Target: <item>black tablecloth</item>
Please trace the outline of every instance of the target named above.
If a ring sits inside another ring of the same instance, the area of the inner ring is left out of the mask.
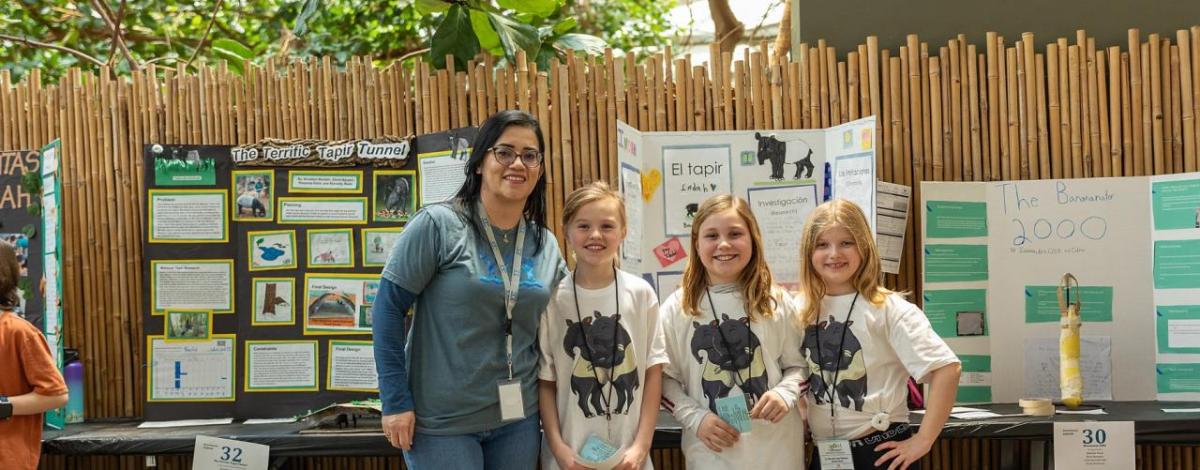
[[[241,424],[155,429],[137,429],[138,421],[102,422],[71,425],[60,431],[45,431],[43,438],[43,451],[49,454],[81,455],[122,454],[147,455],[187,454],[192,452],[196,435],[206,435],[269,445],[273,456],[360,456],[399,455],[399,451],[390,446],[379,430],[366,429],[333,433],[301,433],[308,425],[301,423],[251,425]],[[944,438],[980,438],[1052,440],[1053,422],[1094,421],[1135,421],[1136,442],[1150,444],[1194,444],[1200,441],[1200,413],[1164,413],[1161,408],[1200,408],[1199,402],[1096,402],[1108,413],[1104,415],[1057,415],[1053,417],[1029,417],[1021,416],[967,421],[951,418],[941,433]],[[679,447],[681,428],[668,414],[662,412],[653,443],[655,448]],[[974,406],[1003,414],[1018,414],[1021,408],[1014,404],[992,404]],[[913,413],[912,422],[919,424],[922,414]]]

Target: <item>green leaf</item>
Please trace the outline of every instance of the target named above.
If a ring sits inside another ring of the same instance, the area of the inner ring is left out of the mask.
[[[416,11],[422,15],[427,15],[445,12],[450,9],[451,4],[442,0],[415,0]]]
[[[488,51],[491,55],[499,56],[504,54],[504,49],[499,37],[495,30],[488,19],[487,13],[475,10],[470,10],[469,13],[472,26],[473,29],[482,49]]]
[[[569,49],[594,55],[598,55],[603,54],[607,44],[605,41],[595,36],[584,34],[572,33],[570,34],[564,34],[555,41],[555,46],[560,48]]]
[[[480,47],[479,41],[473,29],[467,10],[460,5],[455,4],[447,11],[430,41],[430,47],[431,63],[437,68],[446,68],[445,57],[448,53],[455,58],[456,65],[465,67],[466,62],[478,54]]]
[[[536,53],[541,44],[535,28],[527,24],[523,24],[498,14],[488,13],[488,17],[492,26],[498,35],[505,50],[505,55],[511,62],[515,63],[518,50],[525,50],[530,57]]]
[[[548,17],[562,6],[562,0],[498,0],[498,4],[503,8],[513,10],[520,13],[527,13],[543,17]]]
[[[578,24],[577,19],[573,17],[569,17],[565,19],[554,25],[553,29],[554,35],[560,35],[565,34],[569,32],[575,28]]]
[[[255,56],[253,52],[246,46],[234,40],[225,38],[213,40],[212,45],[213,50],[219,50],[226,51],[234,57],[242,59],[253,59]]]

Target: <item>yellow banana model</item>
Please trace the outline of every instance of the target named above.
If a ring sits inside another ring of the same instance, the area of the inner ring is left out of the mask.
[[[1068,273],[1063,275],[1057,290],[1058,301],[1060,309],[1060,388],[1062,402],[1070,409],[1076,409],[1082,402],[1082,395],[1083,383],[1080,371],[1079,361],[1080,353],[1080,310],[1081,306],[1079,285],[1075,277]],[[1074,301],[1070,298],[1074,289]]]

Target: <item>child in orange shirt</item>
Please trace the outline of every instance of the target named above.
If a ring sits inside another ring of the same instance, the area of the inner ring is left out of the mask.
[[[32,470],[38,467],[41,445],[42,413],[65,405],[68,397],[66,384],[54,363],[45,338],[39,330],[13,312],[19,301],[17,288],[20,271],[14,248],[7,243],[0,242],[0,365],[0,427],[0,468],[15,470]]]

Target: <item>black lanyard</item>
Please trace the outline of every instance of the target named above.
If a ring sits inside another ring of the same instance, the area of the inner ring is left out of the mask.
[[[613,373],[615,373],[617,340],[620,327],[618,316],[619,312],[619,293],[618,274],[614,265],[613,267],[614,281],[613,279],[615,310],[613,315],[614,321],[613,335],[611,344],[612,352],[609,366],[610,372],[608,394],[600,393],[604,406],[604,413],[607,420],[611,420],[611,395],[615,387]],[[572,284],[577,320],[580,327],[580,333],[583,338],[583,345],[587,352],[589,358],[593,356],[583,324],[579,306],[576,277],[578,269],[572,273]],[[593,363],[591,369],[599,387],[603,390],[604,386],[596,370],[597,365]]]
[[[833,381],[825,383],[826,393],[830,406],[831,422],[834,418],[834,413],[835,389],[838,375],[841,369],[840,366],[846,331],[849,330],[849,325],[845,324],[842,333],[836,353],[837,357],[837,363],[834,368]],[[818,324],[814,329],[814,333],[816,337],[816,351],[818,366],[818,372],[823,381],[825,378],[825,374],[822,368],[824,363],[821,357],[821,344],[819,334],[821,328]],[[848,323],[852,314],[856,302],[860,294],[856,292],[846,316],[845,323]],[[830,317],[832,321],[836,321],[836,318],[831,313]]]
[[[722,343],[725,347],[728,354],[733,355],[733,350],[732,345],[728,342],[721,327],[711,295],[710,289],[706,288],[706,295],[708,299],[716,325],[717,331]],[[744,388],[745,381],[740,374],[740,370],[735,369],[731,374],[731,378],[738,387],[742,389],[743,393],[750,393]],[[747,342],[754,335],[747,320]],[[750,368],[754,362],[754,357],[756,352],[754,348],[750,349]],[[750,314],[746,313],[748,319]],[[754,372],[750,371],[748,374]]]

